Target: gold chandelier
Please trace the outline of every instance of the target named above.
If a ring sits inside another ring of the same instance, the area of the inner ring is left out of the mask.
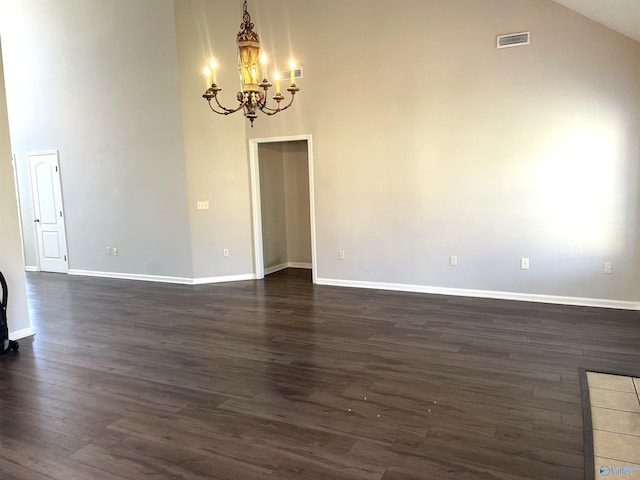
[[[221,115],[228,115],[243,110],[245,117],[249,119],[252,127],[258,110],[267,115],[271,116],[285,110],[291,106],[299,89],[295,83],[295,62],[291,60],[290,66],[291,76],[291,85],[286,89],[291,95],[289,103],[281,108],[281,102],[285,99],[280,90],[280,77],[278,72],[273,73],[276,84],[276,93],[272,98],[275,102],[275,109],[267,105],[267,99],[268,89],[273,85],[267,80],[266,63],[266,54],[260,54],[260,43],[258,34],[252,30],[254,25],[251,21],[251,17],[247,9],[247,0],[243,2],[243,20],[240,31],[237,35],[238,57],[241,88],[236,97],[239,103],[237,108],[230,109],[223,106],[218,99],[218,93],[223,89],[216,84],[216,72],[217,64],[213,58],[210,63],[205,69],[207,88],[203,96],[207,101],[212,111]],[[258,65],[260,60],[263,80],[259,83]]]

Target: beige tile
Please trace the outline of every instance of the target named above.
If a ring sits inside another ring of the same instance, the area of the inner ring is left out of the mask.
[[[640,465],[608,458],[598,457],[594,457],[595,479],[614,478],[622,478],[634,480],[640,480]]]
[[[594,452],[594,457],[603,457],[617,460],[623,462],[628,462],[633,465],[640,465],[640,437],[626,435],[594,430],[593,432]]]
[[[590,372],[587,372],[587,377],[589,388],[599,388],[634,393],[636,392],[632,378],[618,375],[613,375]]]
[[[615,433],[620,433],[630,435],[640,436],[640,413],[627,412],[596,407],[592,407],[591,411],[592,415],[592,424],[594,430],[602,430]]]
[[[624,392],[594,388],[589,389],[590,404],[594,407],[600,407],[626,411],[640,413],[640,401],[639,401],[636,393]]]

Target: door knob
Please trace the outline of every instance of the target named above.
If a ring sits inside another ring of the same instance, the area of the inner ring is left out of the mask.
[[[35,219],[34,221],[35,223],[39,223],[40,221],[40,219]]]

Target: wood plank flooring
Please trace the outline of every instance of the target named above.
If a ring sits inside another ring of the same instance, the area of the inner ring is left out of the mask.
[[[288,269],[262,280],[196,287],[46,274],[28,274],[29,295],[36,338],[22,341],[19,354],[0,357],[0,479],[5,480],[160,479],[279,480],[556,479],[584,479],[579,367],[595,371],[637,370],[640,363],[640,314],[636,312],[342,288],[311,285],[309,271]]]

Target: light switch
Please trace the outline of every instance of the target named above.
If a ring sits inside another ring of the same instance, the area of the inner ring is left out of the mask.
[[[209,208],[209,202],[207,201],[197,201],[197,209],[200,210],[208,210]]]

